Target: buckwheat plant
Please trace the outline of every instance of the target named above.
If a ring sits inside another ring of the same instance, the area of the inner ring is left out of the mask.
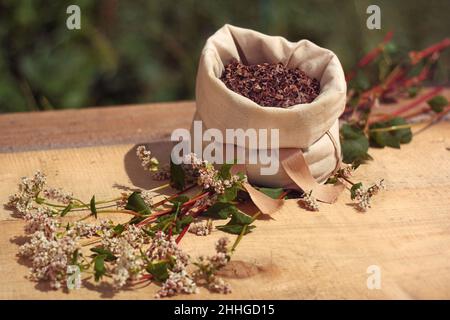
[[[313,196],[312,195],[312,189],[311,191],[304,193],[303,197],[301,198],[300,198],[299,202],[301,206],[310,211],[319,211],[319,205],[315,197]]]
[[[158,161],[145,147],[139,146],[136,153],[144,169],[171,178],[171,183],[147,190],[121,192],[116,198],[101,200],[94,196],[89,200],[80,200],[71,193],[47,185],[47,177],[39,170],[32,178],[22,178],[15,194],[10,197],[7,206],[25,221],[26,243],[19,248],[19,255],[31,262],[30,279],[37,281],[47,281],[53,289],[58,289],[66,282],[68,266],[76,265],[87,279],[94,278],[95,282],[111,280],[117,290],[144,281],[151,281],[161,286],[156,296],[160,298],[181,294],[193,294],[198,292],[198,287],[203,286],[211,291],[225,293],[231,292],[229,285],[214,273],[227,264],[233,251],[244,235],[254,228],[252,218],[239,211],[236,205],[238,192],[243,190],[242,183],[247,178],[242,174],[230,174],[231,164],[218,169],[190,154],[190,161],[174,169],[171,163],[170,172],[158,170]],[[198,270],[191,275],[188,270],[192,262],[189,256],[178,244],[188,231],[196,235],[206,236],[214,232],[212,222],[214,218],[229,219],[228,223],[217,227],[220,231],[238,235],[231,251],[227,250],[228,240],[223,237],[216,245],[216,255],[209,257],[200,257],[194,265]],[[131,218],[122,224],[103,217],[110,213],[127,215]],[[177,193],[169,197],[161,195],[158,191],[173,185],[182,186]],[[195,196],[189,197],[185,193],[196,188]]]
[[[142,146],[138,146],[136,150],[136,154],[141,162],[141,166],[146,170],[153,172],[156,172],[158,169],[159,162],[157,158],[156,157],[152,157],[152,155],[151,151],[146,149],[146,147],[141,145]]]
[[[371,198],[380,192],[380,191],[385,189],[384,180],[380,180],[378,183],[374,184],[368,188],[365,188],[362,183],[358,183],[353,185],[351,189],[351,197],[356,203],[356,208],[360,211],[364,212],[371,207]]]
[[[197,266],[197,270],[193,272],[193,276],[197,283],[207,287],[210,291],[215,292],[226,294],[231,293],[231,289],[230,285],[216,275],[217,271],[225,266],[229,261],[231,257],[228,248],[229,241],[228,238],[223,237],[216,242],[216,254],[210,257],[200,256],[194,264]]]

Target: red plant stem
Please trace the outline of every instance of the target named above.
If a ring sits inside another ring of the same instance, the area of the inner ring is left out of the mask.
[[[370,63],[378,57],[381,52],[383,52],[385,45],[391,41],[393,36],[393,31],[389,31],[386,35],[381,43],[360,59],[358,63],[357,64],[357,68],[362,68]],[[355,69],[346,76],[346,80],[349,81],[355,77],[356,73]]]
[[[166,210],[156,212],[151,215],[135,225],[138,227],[140,227],[145,225],[149,223],[154,221],[157,217],[170,213],[173,211],[173,207]]]
[[[190,226],[190,224],[189,224],[185,226],[182,231],[178,236],[175,241],[178,244],[184,236],[185,234],[188,230]]]
[[[169,208],[169,209],[157,212],[151,215],[137,224],[136,226],[141,227],[150,223],[154,221],[158,217],[173,212],[174,207]],[[181,208],[184,208],[194,203],[198,200],[204,197],[209,194],[209,192],[205,192],[201,194],[186,202],[182,204]]]
[[[202,193],[199,195],[184,203],[183,203],[182,207],[185,207],[195,203],[195,202],[208,195],[209,195],[209,192],[207,191],[203,193]]]
[[[385,92],[389,90],[395,82],[402,78],[404,74],[403,70],[399,68],[395,68],[388,76],[385,81],[381,84],[374,87],[366,91],[361,94],[361,98],[364,99],[375,98],[380,96]]]
[[[175,198],[184,193],[197,186],[197,184],[194,184],[190,186],[175,194],[156,203],[153,207],[158,207],[162,205],[168,201],[169,201]]]
[[[141,277],[135,282],[133,282],[133,285],[137,285],[150,280],[150,282],[153,278],[154,277],[150,274],[146,274]]]
[[[368,122],[369,124],[373,124],[373,123],[397,116],[407,111],[408,111],[422,103],[432,98],[441,92],[444,88],[442,87],[436,87],[428,93],[421,96],[417,99],[406,105],[392,112],[391,114],[378,116],[376,120],[372,119],[369,119]]]
[[[188,225],[184,227],[182,231],[176,239],[176,243],[178,244],[184,236],[188,230],[190,226],[190,224],[188,224]],[[194,217],[196,217],[202,213],[207,209],[209,205],[204,205],[196,212],[191,215]]]
[[[441,51],[446,48],[450,46],[450,38],[445,38],[440,42],[433,45],[423,50],[418,52],[414,51],[409,52],[409,56],[411,60],[411,64],[415,65],[419,62],[424,58],[433,54],[433,53]]]

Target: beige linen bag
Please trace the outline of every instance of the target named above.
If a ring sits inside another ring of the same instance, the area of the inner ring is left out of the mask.
[[[277,174],[272,176],[264,176],[260,174],[259,165],[249,165],[245,166],[249,182],[258,185],[274,187],[299,187],[304,190],[317,189],[317,198],[326,202],[333,202],[338,194],[335,190],[331,191],[331,186],[318,186],[339,168],[341,159],[338,118],[344,110],[346,97],[346,84],[343,70],[337,56],[329,50],[320,47],[307,40],[292,43],[281,37],[269,36],[251,30],[225,25],[207,40],[200,59],[196,84],[196,98],[197,110],[194,120],[202,120],[204,129],[213,128],[219,129],[225,135],[225,129],[268,129],[275,128],[279,130],[279,146],[281,151],[280,160],[282,164]],[[320,81],[321,89],[319,96],[311,103],[295,105],[287,108],[262,107],[249,99],[232,91],[220,80],[224,67],[233,57],[246,64],[271,63],[280,62],[290,68],[300,68],[308,75]],[[323,193],[320,189],[327,190]]]

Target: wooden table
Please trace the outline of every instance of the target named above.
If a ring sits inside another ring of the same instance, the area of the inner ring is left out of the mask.
[[[450,123],[442,122],[414,136],[413,142],[397,149],[370,149],[374,161],[360,168],[355,179],[369,183],[384,177],[388,189],[374,199],[373,208],[366,213],[356,212],[351,205],[348,193],[342,195],[335,205],[322,205],[320,211],[315,213],[300,209],[295,200],[291,200],[270,220],[258,220],[256,229],[242,240],[233,259],[232,271],[227,279],[233,287],[233,293],[226,296],[211,294],[204,289],[199,294],[180,298],[309,299],[336,298],[374,299],[387,298],[413,299],[450,298]],[[167,141],[172,129],[189,126],[196,106],[191,102],[174,103],[23,114],[0,115],[0,203],[6,203],[9,195],[14,193],[19,177],[32,175],[37,168],[47,173],[49,184],[69,190],[80,198],[88,199],[94,194],[99,198],[111,197],[118,194],[123,187],[149,188],[156,185],[140,168],[134,156],[135,144],[148,143],[153,152],[162,159],[167,158],[170,147]],[[82,289],[71,292],[50,290],[47,285],[29,281],[26,277],[28,273],[27,265],[17,258],[18,244],[23,242],[23,221],[11,216],[11,212],[0,207],[0,299],[92,299],[103,298],[126,299],[152,299],[158,287],[154,285],[142,285],[131,290],[114,292],[106,282],[97,285],[87,282]],[[213,253],[213,242],[224,234],[215,230],[212,235],[203,238],[188,234],[181,244],[192,256]],[[381,271],[381,288],[372,290],[367,288],[368,266],[377,265]]]

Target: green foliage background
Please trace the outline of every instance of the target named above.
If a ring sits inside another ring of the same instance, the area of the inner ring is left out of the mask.
[[[255,29],[268,34],[283,36],[293,41],[306,38],[337,53],[345,67],[353,66],[356,60],[380,41],[388,30],[395,30],[395,40],[400,52],[423,48],[448,36],[450,28],[450,2],[446,0],[379,1],[283,0],[230,1],[224,0],[186,0],[182,1],[146,0],[121,1],[117,0],[80,1],[6,0],[0,0],[0,112],[8,112],[86,107],[93,106],[193,99],[197,64],[200,52],[207,37],[226,23]],[[366,28],[366,7],[371,4],[380,5],[382,12],[382,31],[371,31]],[[69,31],[66,27],[66,9],[71,3],[81,6],[81,31]],[[448,83],[450,58],[447,52],[440,61],[444,66],[440,81]]]

